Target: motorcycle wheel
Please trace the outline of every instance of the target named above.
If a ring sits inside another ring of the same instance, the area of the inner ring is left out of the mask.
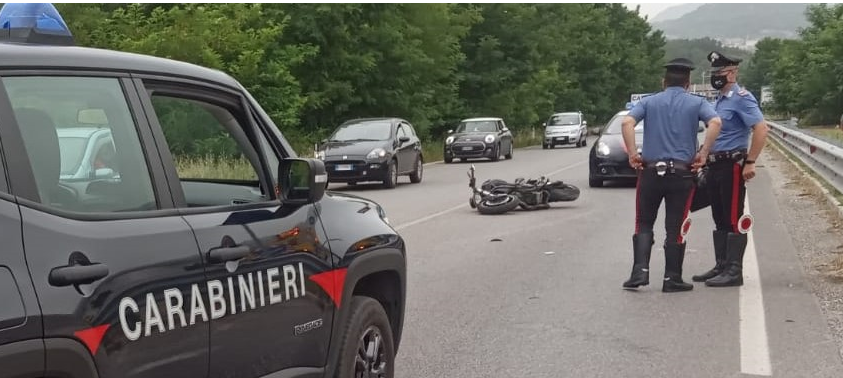
[[[515,196],[509,195],[505,195],[501,196],[497,196],[490,198],[483,199],[477,203],[477,210],[482,214],[490,215],[495,214],[502,214],[517,208],[520,202]]]
[[[552,188],[550,191],[550,202],[562,202],[573,201],[579,198],[580,192],[579,188],[573,185],[567,184],[566,183],[565,187]]]

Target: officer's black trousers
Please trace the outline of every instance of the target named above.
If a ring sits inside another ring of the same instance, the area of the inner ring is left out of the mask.
[[[664,199],[665,205],[665,220],[666,242],[684,243],[680,235],[681,225],[688,216],[695,187],[694,176],[690,171],[676,169],[676,173],[667,173],[663,176],[659,176],[654,168],[644,168],[639,174],[636,197],[636,233],[652,233],[661,203]]]
[[[744,202],[746,191],[745,183],[742,173],[742,165],[734,161],[720,161],[708,164],[708,174],[706,178],[706,184],[709,194],[711,206],[712,216],[718,231],[738,233],[738,220],[744,213]]]

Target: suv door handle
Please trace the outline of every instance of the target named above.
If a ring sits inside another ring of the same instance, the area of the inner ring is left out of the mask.
[[[105,264],[98,263],[94,263],[89,265],[73,265],[53,268],[48,277],[49,282],[52,286],[56,286],[60,287],[74,285],[89,284],[108,276],[109,270]]]
[[[221,263],[240,259],[250,254],[252,250],[249,246],[241,245],[242,246],[228,247],[222,247],[211,249],[208,253],[208,258],[210,263]]]

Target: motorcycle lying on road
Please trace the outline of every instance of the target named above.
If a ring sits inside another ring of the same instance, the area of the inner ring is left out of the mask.
[[[518,178],[512,183],[498,179],[491,179],[484,181],[478,190],[476,185],[475,166],[472,164],[468,171],[469,183],[472,192],[469,202],[470,206],[477,209],[481,214],[502,214],[520,207],[525,210],[534,210],[550,208],[550,202],[569,202],[578,199],[580,192],[579,188],[571,184],[567,184],[560,180],[552,181],[543,176],[538,179],[530,179]]]

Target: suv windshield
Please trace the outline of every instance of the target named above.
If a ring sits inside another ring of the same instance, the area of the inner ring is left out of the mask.
[[[580,125],[580,116],[577,114],[558,114],[551,117],[547,123],[547,126],[557,126],[576,125]]]
[[[610,120],[605,129],[604,134],[622,134],[622,121],[626,114],[617,114]],[[636,124],[635,129],[636,133],[643,133],[643,120]]]
[[[385,121],[375,121],[373,122],[364,122],[347,124],[339,127],[330,138],[331,141],[380,141],[390,139],[391,133],[391,122]]]
[[[461,122],[456,130],[457,133],[486,132],[497,132],[497,121],[469,121],[467,122]]]

